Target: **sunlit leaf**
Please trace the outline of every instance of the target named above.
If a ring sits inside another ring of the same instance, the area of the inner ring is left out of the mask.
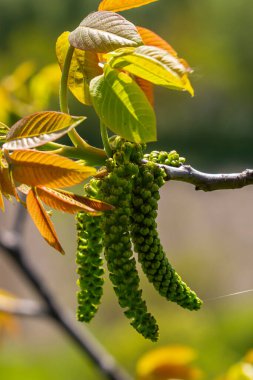
[[[115,209],[113,208],[115,207],[105,202],[95,199],[83,196],[76,194],[71,193],[63,190],[57,189],[57,191],[64,195],[65,195],[80,203],[85,205],[94,210],[98,212],[102,212],[111,210]]]
[[[98,9],[101,11],[112,11],[116,12],[125,10],[142,6],[153,2],[158,1],[159,0],[102,0],[100,4]]]
[[[67,158],[52,154],[30,150],[23,150],[19,151],[15,151],[10,155],[13,177],[15,181],[31,186],[45,186],[55,188],[59,188],[72,186],[81,182],[90,176],[96,173],[96,169],[92,167],[83,166]]]
[[[142,44],[142,41],[135,26],[120,15],[113,12],[105,11],[100,11],[89,14],[74,31],[69,34],[69,43],[76,48],[83,50],[90,50],[96,52],[108,52],[124,46],[138,46]]]
[[[158,35],[152,31],[146,28],[137,26],[137,29],[145,45],[152,46],[165,50],[173,56],[178,58],[180,62],[185,68],[187,72],[192,72],[192,70],[188,64],[184,59],[179,58],[177,53],[171,45],[166,41]]]
[[[109,205],[102,203],[104,202],[97,201],[91,202],[94,200],[81,196],[65,191],[58,190],[52,189],[45,187],[37,187],[36,191],[38,195],[43,202],[50,207],[55,209],[59,211],[67,212],[73,214],[79,211],[83,211],[93,215],[99,215],[102,213],[98,212],[103,210],[103,204],[105,209],[112,209],[112,207],[109,208]],[[89,206],[98,205],[101,208],[97,211],[92,207]]]
[[[31,189],[27,196],[26,201],[27,209],[30,215],[39,231],[42,236],[47,242],[48,244],[63,254],[65,254],[59,242],[52,222],[49,216],[43,206],[41,202],[37,197],[35,190]]]
[[[13,150],[27,149],[43,145],[48,142],[53,141],[61,137],[67,133],[73,128],[80,124],[80,123],[87,118],[81,117],[71,116],[68,114],[52,111],[45,111],[32,114],[21,119],[11,127],[6,137],[6,142],[3,146],[4,149]]]
[[[120,49],[115,52],[108,54],[108,58],[112,57],[109,63],[112,68],[124,70],[134,75],[149,81],[154,84],[166,87],[170,89],[183,90],[187,90],[192,96],[194,93],[188,77],[188,72],[182,63],[175,57],[164,50],[151,46],[141,46],[135,49],[134,48]]]
[[[91,105],[91,102],[89,92],[89,84],[90,80],[96,76],[101,75],[103,71],[98,65],[99,62],[97,54],[91,51],[86,51],[78,49],[75,49],[72,58],[69,72],[68,81],[68,86],[70,90],[77,99],[82,103],[87,105]],[[56,43],[56,53],[61,70],[63,67],[67,52],[70,45],[68,39],[70,32],[63,32],[59,37]]]
[[[154,106],[154,87],[152,83],[146,80],[135,76],[135,78],[134,78],[136,82],[145,94],[149,101],[153,108]]]
[[[90,87],[91,95],[95,110],[105,125],[115,133],[131,141],[139,143],[143,143],[156,140],[156,121],[154,112],[146,96],[132,78],[125,73],[107,68],[105,76],[96,77],[91,82]]]

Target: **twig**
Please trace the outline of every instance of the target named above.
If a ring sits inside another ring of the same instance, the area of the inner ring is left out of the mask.
[[[195,186],[196,190],[202,190],[206,192],[210,191],[230,189],[238,189],[249,185],[253,185],[253,170],[247,169],[240,173],[222,174],[214,174],[204,173],[197,170],[188,165],[183,165],[179,167],[175,167],[159,164],[155,164],[164,169],[167,175],[167,180],[181,181],[189,183]],[[143,163],[147,163],[147,160],[143,160]]]
[[[43,280],[40,277],[34,270],[27,259],[22,247],[22,229],[24,225],[24,220],[26,216],[24,208],[20,204],[13,231],[5,231],[0,234],[0,246],[14,261],[25,277],[32,285],[44,302],[48,312],[48,316],[52,318],[55,322],[89,357],[109,380],[131,380],[132,378],[116,363],[114,358],[101,346],[88,330],[83,327],[81,331],[76,324],[75,325],[73,314],[59,306],[53,296],[44,284]]]

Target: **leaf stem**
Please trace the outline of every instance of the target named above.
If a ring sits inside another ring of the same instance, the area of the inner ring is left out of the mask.
[[[69,113],[68,102],[68,95],[67,97],[68,89],[68,79],[71,62],[74,51],[74,47],[70,46],[67,52],[62,71],[59,94],[60,106],[61,112],[68,113]]]
[[[71,63],[73,55],[75,49],[73,46],[69,46],[63,66],[59,92],[60,108],[61,112],[68,113],[69,115],[68,98],[68,80]],[[86,148],[86,144],[85,142],[77,132],[74,128],[68,133],[68,134],[74,146]]]
[[[111,157],[112,155],[112,151],[109,142],[108,136],[107,129],[105,125],[101,120],[100,122],[100,126],[101,136],[105,151],[108,157]]]
[[[53,153],[64,156],[65,157],[75,159],[84,160],[86,164],[93,166],[102,166],[105,164],[106,156],[107,158],[105,151],[101,149],[90,146],[91,149],[87,150],[81,148],[65,146],[61,148],[52,152]]]
[[[105,155],[103,151],[90,145],[84,141],[74,128],[67,134],[76,148],[71,147],[59,146],[59,150],[55,151],[55,153],[63,155],[67,157],[83,159],[91,164],[92,162],[95,165],[99,165],[103,164],[105,159]],[[61,80],[59,93],[60,105],[61,112],[69,113],[68,100],[68,80],[71,63],[74,51],[74,46],[69,46],[64,63]]]

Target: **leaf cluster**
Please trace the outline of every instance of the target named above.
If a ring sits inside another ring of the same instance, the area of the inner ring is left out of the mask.
[[[100,215],[102,211],[113,209],[110,205],[68,192],[64,188],[77,184],[96,174],[96,166],[101,166],[111,153],[107,133],[108,129],[129,141],[137,143],[144,143],[156,140],[156,120],[154,106],[153,86],[158,85],[172,89],[187,91],[193,96],[193,91],[187,75],[192,71],[186,61],[179,58],[175,50],[164,40],[151,30],[135,25],[116,12],[138,7],[154,2],[155,0],[102,0],[97,11],[90,14],[72,31],[61,34],[56,43],[56,53],[59,65],[62,72],[60,91],[60,111],[42,111],[29,114],[10,127],[0,123],[0,142],[2,146],[0,164],[0,208],[4,210],[3,195],[9,199],[13,197],[27,208],[41,234],[48,243],[59,251],[63,252],[50,217],[44,206],[71,213],[82,211],[92,215]],[[70,90],[76,99],[84,105],[94,107],[100,121],[104,150],[91,146],[79,136],[75,128],[85,121],[86,117],[69,115],[67,91]],[[28,64],[16,72],[12,82],[18,86],[30,76],[33,68]],[[66,146],[53,142],[67,133],[74,145]],[[40,83],[45,82],[46,75],[41,75]]]

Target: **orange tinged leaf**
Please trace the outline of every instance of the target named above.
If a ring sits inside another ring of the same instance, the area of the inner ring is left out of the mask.
[[[41,112],[36,112],[21,119],[12,126],[6,137],[6,142],[3,146],[3,148],[8,150],[27,149],[36,147],[57,139],[68,133],[73,128],[80,124],[86,117],[72,116],[66,113],[51,111],[43,111]]]
[[[1,191],[0,192],[0,208],[4,213],[5,209],[3,198]]]
[[[14,181],[31,186],[45,186],[53,188],[60,188],[72,186],[79,183],[96,173],[96,169],[92,167],[83,166],[67,158],[45,152],[41,152],[30,150],[17,150],[10,155],[10,159]]]
[[[95,199],[86,197],[71,193],[61,190],[57,190],[61,192],[61,193],[68,194],[68,196],[77,201],[84,204],[94,210],[98,212],[113,210],[115,207],[105,202]]]
[[[158,0],[102,0],[99,6],[98,10],[101,11],[111,11],[116,12],[138,7],[157,1]]]
[[[49,216],[43,206],[41,202],[38,198],[34,189],[31,189],[27,196],[26,201],[27,209],[29,213],[40,233],[45,240],[46,240],[48,244],[57,250],[61,253],[64,254],[63,248],[61,246],[59,242],[52,222]]]
[[[154,32],[146,28],[137,26],[137,29],[145,45],[158,47],[159,48],[165,50],[175,57],[177,57],[177,52],[173,49],[171,45],[169,44],[162,38]]]
[[[152,83],[144,79],[138,77],[134,77],[135,80],[147,97],[149,101],[152,106],[153,108],[154,106],[154,87]]]
[[[177,52],[174,49],[170,44],[161,37],[154,32],[146,28],[137,26],[137,29],[145,45],[152,46],[165,50],[173,56],[177,58],[178,56]],[[188,72],[192,72],[192,70],[188,64],[184,59],[180,59],[180,61]]]
[[[44,203],[50,207],[55,209],[59,211],[67,212],[73,214],[77,212],[82,211],[94,215],[101,215],[100,211],[103,211],[103,207],[108,210],[114,207],[100,201],[91,202],[94,200],[81,196],[65,191],[52,189],[45,187],[36,187],[36,193]],[[96,209],[92,207],[94,205]]]
[[[7,167],[1,166],[0,169],[0,188],[3,194],[6,195],[15,196],[16,198],[16,190],[10,175],[9,169]]]

